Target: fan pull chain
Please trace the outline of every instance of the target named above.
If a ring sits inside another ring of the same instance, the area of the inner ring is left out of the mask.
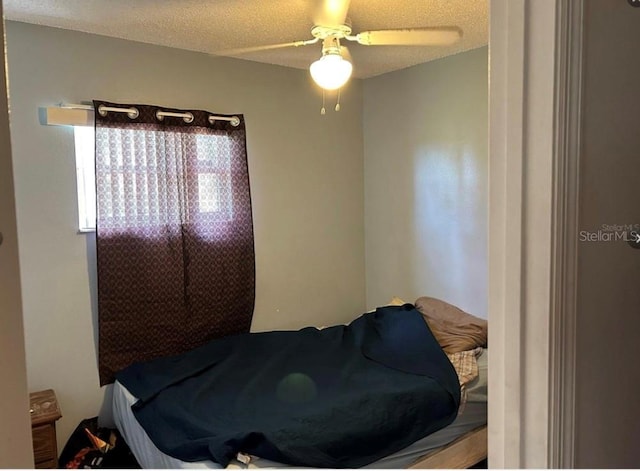
[[[322,93],[322,107],[320,111],[321,116],[322,115],[326,115],[326,92],[323,88]],[[335,107],[335,111],[338,112],[341,110],[340,100],[341,98],[341,89],[340,87],[337,91],[337,99]]]

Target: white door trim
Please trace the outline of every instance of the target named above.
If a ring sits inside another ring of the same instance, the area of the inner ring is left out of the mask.
[[[573,364],[575,360],[575,250],[577,223],[577,180],[580,133],[580,111],[582,3],[574,0],[490,0],[490,95],[489,288],[490,360],[489,365],[489,467],[494,468],[539,468],[566,466],[572,464],[573,444]]]
[[[550,382],[549,465],[553,468],[574,468],[575,386],[577,294],[577,273],[579,178],[581,142],[583,65],[583,0],[563,0],[558,3],[556,74],[556,120],[555,155],[553,248],[550,356]]]
[[[33,468],[34,462],[32,443],[26,363],[19,262],[15,199],[11,145],[6,63],[6,43],[2,2],[0,0],[0,39],[3,43],[2,60],[0,64],[0,378],[2,378],[2,399],[0,403],[0,468]]]
[[[522,250],[523,139],[525,6],[524,0],[492,0],[490,7],[489,74],[489,275],[488,318],[490,327],[489,384],[488,422],[489,468],[519,467],[521,451],[521,408],[520,404],[522,387],[520,338],[521,334]]]

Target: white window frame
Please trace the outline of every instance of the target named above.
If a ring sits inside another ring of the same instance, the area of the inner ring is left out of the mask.
[[[78,225],[80,233],[96,232],[96,202],[95,179],[95,135],[94,128],[89,126],[73,126],[74,134],[78,204]]]

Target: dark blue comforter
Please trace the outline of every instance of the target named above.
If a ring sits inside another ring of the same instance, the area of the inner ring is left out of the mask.
[[[337,326],[321,330],[306,328],[299,331],[280,331],[240,335],[216,340],[183,355],[132,365],[119,373],[116,378],[140,400],[132,407],[137,419],[160,450],[183,461],[212,460],[225,466],[239,451],[296,466],[327,467],[361,467],[399,450],[452,422],[456,416],[460,400],[458,379],[452,366],[434,338],[419,312],[408,304],[400,307],[386,307],[360,317],[347,326]]]

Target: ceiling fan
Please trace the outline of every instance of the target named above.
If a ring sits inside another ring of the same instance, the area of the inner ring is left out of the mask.
[[[221,55],[239,55],[245,53],[289,47],[297,47],[310,45],[322,42],[322,56],[310,65],[310,72],[314,81],[324,90],[333,90],[340,89],[349,79],[353,70],[352,59],[346,47],[340,41],[350,41],[366,46],[444,46],[453,44],[461,39],[463,32],[458,26],[444,26],[407,29],[398,29],[367,31],[354,34],[347,18],[350,0],[320,0],[314,19],[314,25],[311,31],[312,38],[293,42],[224,51]]]

